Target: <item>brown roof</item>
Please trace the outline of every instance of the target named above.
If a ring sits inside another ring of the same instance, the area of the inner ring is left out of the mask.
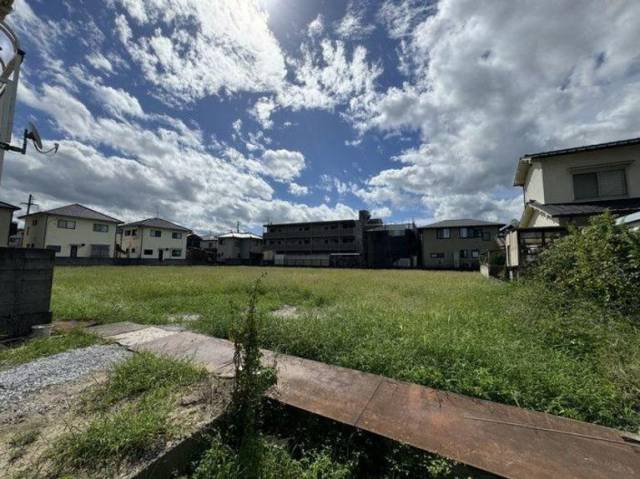
[[[37,215],[54,215],[71,217],[116,223],[122,223],[122,220],[120,220],[79,204],[75,203],[75,204],[68,205],[50,210],[34,212],[30,214],[30,216]],[[21,220],[27,216],[25,215],[19,217]]]
[[[191,230],[185,227],[176,224],[166,220],[159,218],[147,218],[149,219],[142,220],[135,222],[125,224],[124,227],[128,227],[135,226],[156,228],[165,229],[175,230],[179,230],[187,232],[191,232]]]

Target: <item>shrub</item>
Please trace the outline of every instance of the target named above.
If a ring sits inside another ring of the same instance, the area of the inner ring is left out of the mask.
[[[566,297],[592,301],[608,310],[637,315],[640,310],[640,235],[630,231],[625,225],[617,225],[610,214],[606,213],[591,219],[589,226],[579,229],[571,227],[569,235],[557,240],[548,248],[540,254],[537,262],[533,269],[533,277],[556,289]]]

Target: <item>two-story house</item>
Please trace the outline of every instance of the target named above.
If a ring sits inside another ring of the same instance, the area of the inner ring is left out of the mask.
[[[27,248],[46,248],[55,251],[56,257],[69,258],[113,258],[115,250],[116,230],[120,220],[79,204],[73,204],[45,211],[42,211],[19,217],[25,221],[22,245]]]
[[[518,228],[509,228],[505,238],[505,243],[508,269],[514,270],[531,261],[543,247],[555,238],[565,234],[567,225],[585,226],[589,217],[608,211],[615,215],[622,215],[640,210],[640,138],[525,155],[519,159],[513,185],[523,188],[524,209]]]
[[[499,230],[504,224],[472,219],[457,219],[455,220],[446,220],[427,225],[419,228],[422,251],[422,267],[430,269],[479,269],[479,263],[481,254],[499,249],[498,238]]]
[[[159,261],[161,262],[166,260],[179,261],[186,259],[187,241],[187,235],[191,233],[190,229],[160,218],[150,218],[143,220],[125,224],[120,227],[117,241],[120,257]]]

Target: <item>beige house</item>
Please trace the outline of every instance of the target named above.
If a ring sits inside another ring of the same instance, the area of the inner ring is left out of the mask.
[[[615,215],[625,215],[640,210],[640,138],[526,155],[519,159],[513,184],[523,188],[524,208],[518,228],[509,228],[505,237],[507,267],[513,270],[532,260],[542,248],[555,238],[564,234],[569,223],[579,226],[587,225],[589,217],[608,211]]]
[[[217,253],[217,261],[221,263],[232,264],[258,264],[262,261],[263,243],[263,238],[252,233],[230,232],[232,233],[223,234],[218,236]]]
[[[19,210],[20,208],[4,202],[0,201],[0,247],[7,247],[9,244],[9,239],[11,227],[13,216],[14,211]]]
[[[190,229],[184,227],[160,218],[151,218],[127,224],[120,226],[117,242],[120,257],[160,261],[181,261],[186,259],[187,247],[187,235],[191,233]]]
[[[501,249],[498,240],[498,232],[504,224],[471,219],[458,219],[442,221],[418,228],[419,232],[422,251],[422,267],[430,269],[479,269],[480,254]]]
[[[54,250],[57,257],[80,258],[113,258],[115,250],[116,230],[120,220],[91,209],[79,204],[73,204],[57,208],[33,213],[28,216],[20,216],[25,222],[23,238],[23,247],[32,248],[45,248]]]

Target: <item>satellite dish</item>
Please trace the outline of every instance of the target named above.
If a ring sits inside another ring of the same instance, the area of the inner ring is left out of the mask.
[[[44,154],[53,153],[55,154],[58,150],[59,144],[55,142],[53,147],[46,150],[44,149],[41,137],[36,127],[32,122],[28,122],[27,127],[25,131],[25,136],[32,141],[37,151]]]

